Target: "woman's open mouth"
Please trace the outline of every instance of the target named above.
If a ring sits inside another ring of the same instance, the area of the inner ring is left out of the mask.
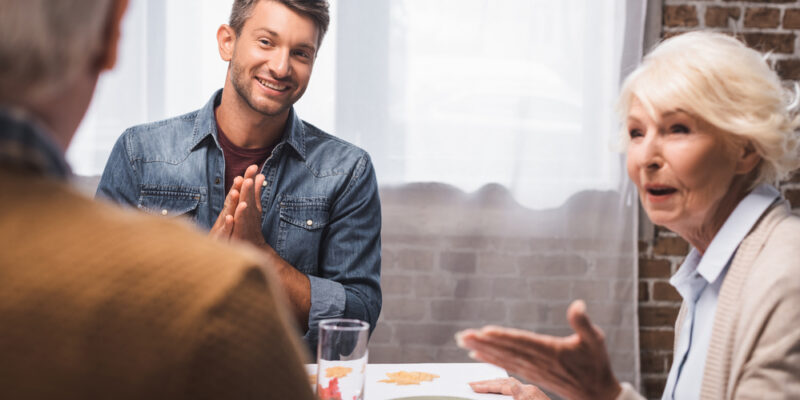
[[[676,192],[678,190],[674,188],[664,187],[660,187],[662,188],[648,188],[646,189],[648,193],[654,196],[662,196],[671,194]]]
[[[646,185],[645,189],[648,195],[649,202],[655,202],[655,203],[666,200],[668,198],[673,194],[677,192],[677,189],[672,187],[660,185]]]

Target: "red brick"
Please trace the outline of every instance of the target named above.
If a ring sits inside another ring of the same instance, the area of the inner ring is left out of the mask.
[[[665,327],[669,328],[673,327],[678,314],[679,308],[678,306],[639,306],[639,321],[640,327]]]
[[[748,8],[745,13],[744,26],[747,28],[777,28],[780,24],[780,10],[776,8],[764,7],[760,7],[756,8]]]
[[[787,80],[800,80],[800,60],[796,59],[788,59],[786,60],[778,60],[775,67],[777,72],[782,79]],[[800,182],[800,174],[796,174],[791,180],[795,182]]]
[[[673,6],[665,6],[663,10],[664,19],[663,24],[667,27],[696,27],[699,23],[695,5],[675,5]]]
[[[638,251],[640,254],[645,253],[646,253],[649,247],[649,242],[644,240],[639,240],[638,243]]]
[[[653,286],[653,300],[660,301],[670,301],[681,302],[682,298],[673,286],[666,282],[655,282]]]
[[[790,203],[792,207],[792,208],[796,208],[800,207],[800,189],[787,189],[784,194],[784,196]]]
[[[783,29],[800,29],[800,9],[786,9],[784,14],[783,23]]]
[[[674,335],[672,330],[656,330],[640,329],[640,345],[643,350],[671,350],[673,346]]]
[[[657,373],[668,372],[667,367],[667,355],[663,354],[657,354],[649,352],[642,352],[640,359],[641,361],[641,372],[645,374],[652,373]]]
[[[648,301],[649,297],[648,285],[647,282],[639,282],[638,299],[639,302],[644,302]]]
[[[748,46],[762,52],[769,52],[788,54],[793,54],[796,35],[793,33],[744,33],[743,37]]]
[[[665,387],[667,377],[666,376],[662,378],[644,378],[642,382],[644,390],[645,397],[650,398],[661,398],[663,392]]]
[[[723,28],[728,27],[729,19],[735,20],[739,20],[741,13],[741,9],[737,7],[719,7],[711,6],[706,9],[705,18],[705,23],[706,27],[718,27]]]
[[[653,255],[668,255],[681,256],[687,254],[689,249],[688,243],[680,237],[663,237],[656,239],[653,250]]]
[[[639,274],[640,278],[668,278],[671,274],[671,264],[668,260],[648,259],[639,259]]]

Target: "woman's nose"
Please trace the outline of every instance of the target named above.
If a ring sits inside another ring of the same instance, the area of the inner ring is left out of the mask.
[[[642,144],[642,153],[641,166],[651,170],[658,170],[663,164],[661,142],[657,134],[651,134],[646,136]]]

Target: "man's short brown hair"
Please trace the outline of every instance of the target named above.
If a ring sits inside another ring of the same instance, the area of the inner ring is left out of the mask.
[[[230,17],[229,24],[234,30],[237,36],[240,35],[246,20],[251,16],[254,6],[260,1],[275,1],[300,14],[308,17],[312,19],[319,31],[317,45],[321,44],[323,37],[327,31],[330,19],[329,14],[329,5],[327,0],[234,0]]]

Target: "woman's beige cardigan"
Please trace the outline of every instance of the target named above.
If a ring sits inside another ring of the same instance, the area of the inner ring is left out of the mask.
[[[712,336],[707,355],[701,392],[701,399],[800,399],[800,217],[791,214],[788,203],[782,201],[768,210],[742,242],[734,256],[722,286],[714,319]],[[626,384],[618,400],[637,399],[643,398]],[[678,316],[674,332],[679,332],[687,308],[684,303]]]

